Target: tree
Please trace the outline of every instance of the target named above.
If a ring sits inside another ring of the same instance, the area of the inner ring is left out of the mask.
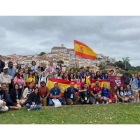
[[[42,52],[38,55],[42,56],[47,53],[43,52]]]
[[[62,60],[58,61],[62,64],[64,64],[64,61]]]

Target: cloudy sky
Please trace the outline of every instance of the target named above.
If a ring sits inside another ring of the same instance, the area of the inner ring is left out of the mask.
[[[75,39],[84,43],[91,47],[95,52],[104,54],[104,55],[112,57],[120,60],[124,57],[130,57],[130,63],[135,66],[140,65],[140,17],[122,17],[124,16],[118,17],[108,16],[104,17],[100,16],[84,16],[74,17],[70,16],[64,17],[47,16],[37,17],[13,17],[15,16],[8,17],[0,16],[0,53],[3,55],[14,54],[14,53],[22,55],[31,54],[37,54],[42,51],[46,52],[50,52],[51,48],[54,46],[61,46],[61,44],[68,48],[74,48],[74,44],[73,40]]]

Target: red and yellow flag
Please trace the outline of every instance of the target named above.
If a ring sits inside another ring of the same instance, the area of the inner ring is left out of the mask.
[[[74,87],[77,88],[77,81],[71,81],[63,80],[59,79],[49,78],[48,85],[49,90],[54,87],[54,82],[58,82],[58,84],[61,90],[61,94],[62,92],[61,96],[64,97],[64,92],[66,88],[70,87],[70,83],[73,82],[74,83]]]
[[[104,83],[105,85],[106,83],[107,88],[110,89],[110,81],[108,81],[104,79],[100,79],[99,81],[99,85],[102,89]],[[96,80],[92,80],[91,83],[91,87],[95,85]]]
[[[76,40],[74,40],[75,50],[75,55],[77,55],[87,59],[95,60],[97,56],[97,53],[95,52],[89,47],[83,43]]]

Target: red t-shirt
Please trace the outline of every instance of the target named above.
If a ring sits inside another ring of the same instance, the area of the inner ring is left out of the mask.
[[[96,94],[102,91],[101,87],[96,85],[92,87],[91,86],[91,91],[93,91],[93,94]]]

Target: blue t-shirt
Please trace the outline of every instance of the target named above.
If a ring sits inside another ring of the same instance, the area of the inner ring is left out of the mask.
[[[101,96],[103,96],[109,98],[110,96],[110,92],[108,88],[104,89],[103,87],[101,94]]]
[[[80,76],[83,77],[84,76],[84,72],[80,73]]]
[[[53,96],[61,94],[61,91],[58,87],[57,89],[53,88],[50,90],[50,94],[55,95]]]
[[[109,77],[104,77],[103,79],[108,80],[106,81],[110,81]]]

